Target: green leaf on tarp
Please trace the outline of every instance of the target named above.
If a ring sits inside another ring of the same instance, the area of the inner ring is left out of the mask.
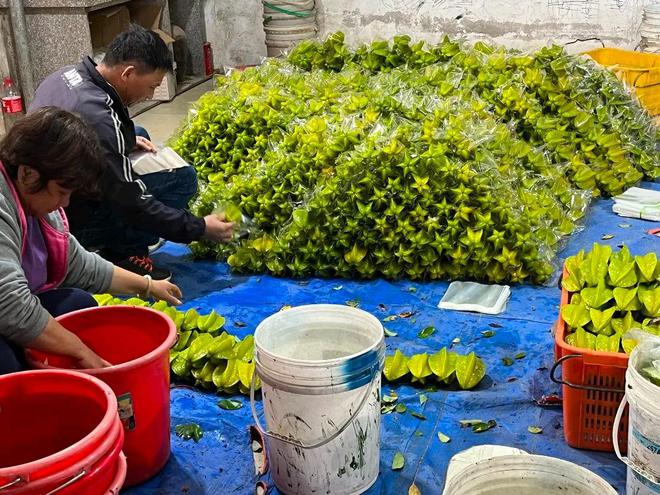
[[[422,393],[422,394],[419,395],[420,406],[421,404],[422,406],[426,403],[428,399],[427,395]]]
[[[418,290],[414,287],[409,287],[408,286],[407,291],[411,293],[416,293],[417,291]]]
[[[658,263],[657,254],[654,252],[650,252],[642,256],[636,256],[635,261],[639,274],[640,282],[648,283],[654,281],[657,275],[658,267]]]
[[[513,357],[517,360],[521,360],[525,358],[526,356],[526,352],[522,351],[518,353]]]
[[[191,439],[198,443],[203,436],[203,431],[199,425],[195,423],[191,423],[187,424],[181,424],[175,426],[175,431],[176,435],[186,441]]]
[[[494,336],[495,334],[495,332],[491,330],[485,330],[487,331],[482,331],[481,334],[484,338],[490,338]]]
[[[460,343],[461,341],[462,340],[458,337],[457,337],[453,339],[451,343],[452,345],[456,345]]]
[[[388,395],[383,395],[381,399],[381,402],[384,404],[392,404],[397,402],[398,398],[399,397]]]
[[[616,307],[612,307],[602,311],[595,309],[590,309],[589,312],[592,324],[596,332],[600,332],[610,326],[611,321],[614,314],[616,310]]]
[[[418,333],[418,337],[422,339],[423,339],[427,338],[435,333],[436,329],[434,326],[428,326]]]
[[[613,298],[613,293],[611,289],[607,287],[604,280],[601,280],[597,287],[588,287],[583,289],[580,293],[583,300],[589,308],[599,309]]]
[[[414,412],[414,411],[410,413],[411,415],[412,416],[418,419],[422,420],[426,420],[428,418],[422,414],[418,412]]]
[[[220,400],[217,404],[221,409],[228,410],[235,410],[239,409],[243,407],[243,403],[237,400],[223,399],[224,400]]]
[[[502,358],[503,365],[508,367],[509,366],[510,366],[515,362],[509,357],[506,357]]]
[[[543,429],[541,427],[535,426],[529,426],[528,428],[528,432],[534,434],[541,434],[543,433]]]
[[[412,381],[418,381],[423,382],[425,378],[429,376],[433,373],[428,363],[428,354],[425,353],[421,354],[414,355],[409,359],[408,364],[408,368],[413,377]]]
[[[631,255],[627,247],[625,245],[620,251],[612,255],[610,261],[608,271],[609,277],[612,285],[619,287],[631,287],[637,284],[637,277],[635,260]]]
[[[625,288],[619,287],[613,288],[613,293],[618,310],[623,311],[635,311],[640,309],[641,305],[637,295],[638,287]]]
[[[395,409],[396,405],[397,404],[391,403],[393,404],[386,404],[382,406],[381,407],[381,414],[383,415],[391,413]]]
[[[594,243],[590,252],[585,257],[580,266],[580,271],[583,281],[588,285],[593,287],[597,286],[602,282],[604,282],[608,269],[608,263],[613,249],[608,245],[603,245],[596,243]]]
[[[465,390],[472,389],[478,385],[485,375],[485,366],[482,360],[476,356],[477,355],[473,352],[467,355],[458,355],[456,361],[456,376],[460,387]]]
[[[561,307],[561,313],[562,317],[567,324],[572,328],[582,327],[590,322],[590,316],[587,307],[583,304],[576,304],[572,303]]]
[[[600,238],[603,240],[609,240],[614,238],[615,236],[612,234],[605,234]]]
[[[358,307],[360,303],[359,299],[354,299],[352,300],[346,301],[346,305],[356,308]]]
[[[384,322],[388,322],[396,320],[399,317],[396,315],[391,315],[384,318],[383,319]]]
[[[479,419],[462,419],[464,420],[459,420],[459,424],[463,427],[471,427],[478,424],[483,423],[483,420]]]
[[[476,433],[479,433],[484,432],[493,428],[497,425],[496,421],[492,420],[487,421],[489,422],[483,422],[476,424],[472,425],[472,431]]]
[[[445,348],[442,348],[439,352],[435,353],[428,358],[428,363],[434,375],[436,375],[439,380],[447,380],[453,375],[456,369],[456,364],[457,354],[449,351]]]
[[[653,288],[640,285],[638,289],[638,297],[643,307],[644,314],[651,317],[656,317],[660,316],[660,286]]]
[[[385,357],[385,360],[383,374],[388,381],[393,381],[403,377],[404,376],[409,373],[408,358],[397,349],[394,355]]]
[[[451,438],[439,431],[437,435],[439,440],[442,443],[447,443],[451,442]]]
[[[406,412],[407,411],[407,407],[405,404],[401,403],[400,403],[398,404],[397,404],[394,410],[395,410],[395,412],[402,414]]]
[[[400,470],[404,467],[405,463],[405,458],[403,454],[399,451],[397,451],[394,456],[391,466],[392,471],[393,470]]]
[[[391,331],[388,329],[384,327],[384,333],[386,337],[394,337],[398,336],[398,333]]]

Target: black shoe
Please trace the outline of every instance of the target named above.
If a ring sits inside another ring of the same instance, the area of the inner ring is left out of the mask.
[[[146,256],[131,256],[123,260],[114,263],[115,265],[142,276],[149,275],[151,276],[152,280],[170,280],[172,274],[168,270],[155,266],[150,258]]]

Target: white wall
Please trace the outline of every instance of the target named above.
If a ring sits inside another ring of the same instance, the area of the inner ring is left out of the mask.
[[[261,0],[240,0],[236,1],[216,0],[204,0],[204,11],[207,39],[212,43],[214,58],[214,64],[217,68],[259,64],[266,55],[265,38],[263,27],[263,9]]]
[[[397,34],[409,34],[414,38],[437,42],[444,32],[454,37],[465,35],[469,40],[486,39],[511,47],[529,47],[543,45],[549,41],[564,43],[575,39],[596,36],[602,38],[607,45],[633,48],[639,40],[638,30],[640,25],[643,6],[658,0],[317,0],[320,12],[318,18],[321,37],[340,29],[345,33],[348,41],[353,44],[380,38],[390,38]],[[580,44],[576,49],[587,49],[595,44]]]

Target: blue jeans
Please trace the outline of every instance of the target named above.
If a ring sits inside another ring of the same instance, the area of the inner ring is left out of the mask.
[[[90,293],[77,288],[63,288],[59,289],[53,289],[37,295],[42,306],[54,317],[60,316],[67,313],[80,309],[97,306],[97,303]],[[15,345],[0,337],[0,375],[23,370],[27,368],[26,364],[23,357],[23,349],[19,346]]]
[[[94,205],[84,225],[76,225],[72,232],[82,245],[89,249],[98,249],[100,254],[107,259],[114,262],[124,259],[130,256],[144,256],[148,254],[148,246],[157,243],[159,238],[156,234],[135,228],[123,219],[121,214],[108,205],[103,203]],[[177,169],[146,174],[139,177],[145,185],[147,190],[154,198],[167,206],[177,209],[185,209],[193,196],[197,191],[197,175],[193,167],[189,166]],[[143,127],[136,126],[136,135],[145,137],[149,140],[149,135]]]

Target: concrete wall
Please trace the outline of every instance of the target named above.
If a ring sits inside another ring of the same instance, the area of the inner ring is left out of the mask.
[[[654,2],[654,0],[316,0],[319,10],[318,19],[321,37],[341,29],[350,43],[358,43],[380,38],[389,38],[397,34],[409,34],[414,38],[436,42],[445,33],[454,37],[463,36],[470,40],[486,39],[508,46],[520,48],[543,45],[550,41],[562,44],[575,39],[596,36],[601,38],[607,45],[633,48],[639,41],[639,30],[643,6]],[[591,46],[582,44],[579,49]]]
[[[266,56],[265,37],[263,26],[263,8],[261,0],[242,0],[238,1],[212,0],[204,0],[204,7],[207,38],[212,44],[214,55],[214,64],[216,68],[228,67],[257,64]]]

